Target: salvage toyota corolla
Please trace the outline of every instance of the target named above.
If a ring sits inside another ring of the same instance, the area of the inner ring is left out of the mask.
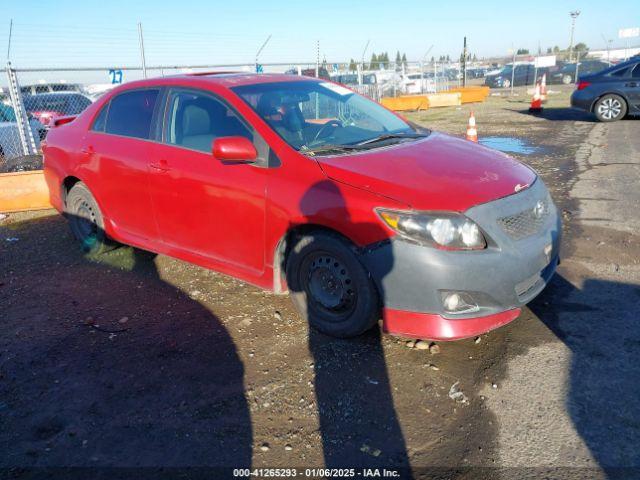
[[[508,323],[519,315],[521,307],[541,292],[558,265],[561,224],[557,211],[542,180],[528,167],[503,154],[472,143],[417,127],[372,101],[332,82],[298,76],[207,73],[130,82],[109,92],[75,118],[57,118],[43,147],[45,171],[52,204],[69,218],[71,229],[85,250],[97,254],[117,242],[176,257],[280,293],[288,291],[303,318],[320,331],[339,337],[355,336],[374,326],[381,317],[384,330],[393,334],[447,341],[477,335]]]

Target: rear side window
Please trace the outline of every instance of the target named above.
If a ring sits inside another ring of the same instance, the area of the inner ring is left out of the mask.
[[[623,68],[615,71],[611,73],[612,76],[621,77],[625,77],[629,70],[629,67],[625,68]]]
[[[108,103],[103,106],[100,112],[94,121],[91,130],[101,132],[105,132],[106,121],[110,104]]]
[[[151,123],[156,102],[159,94],[159,90],[137,90],[122,93],[113,98],[110,103],[106,120],[106,125],[105,132],[111,134],[144,139],[150,138]]]

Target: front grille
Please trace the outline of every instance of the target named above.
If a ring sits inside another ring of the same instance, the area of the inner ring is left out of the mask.
[[[509,236],[515,240],[519,240],[535,234],[539,231],[549,214],[549,199],[544,199],[538,201],[532,206],[514,215],[503,217],[498,219],[498,223],[501,227]]]

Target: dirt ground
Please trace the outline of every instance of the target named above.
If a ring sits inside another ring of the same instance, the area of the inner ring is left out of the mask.
[[[228,478],[232,474],[212,467],[394,467],[405,478],[640,478],[640,412],[637,381],[640,376],[640,324],[636,313],[640,300],[640,192],[640,120],[628,120],[609,125],[595,123],[590,116],[567,109],[569,88],[553,86],[542,116],[527,114],[529,96],[520,88],[516,97],[491,96],[486,103],[411,113],[406,117],[435,129],[463,136],[469,111],[475,111],[480,137],[507,136],[526,140],[535,151],[517,157],[537,170],[550,188],[564,219],[563,261],[558,274],[544,292],[512,324],[475,339],[440,344],[440,353],[414,348],[405,340],[373,332],[353,340],[334,340],[310,330],[298,317],[287,296],[278,296],[184,262],[123,247],[96,258],[86,258],[76,246],[64,220],[52,211],[12,214],[0,222],[0,475],[10,478],[41,478],[68,466],[63,478],[115,478],[128,472],[135,478]],[[449,395],[453,386],[464,394],[454,401]]]

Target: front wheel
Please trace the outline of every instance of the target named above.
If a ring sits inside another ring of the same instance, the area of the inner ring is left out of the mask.
[[[566,85],[571,84],[573,80],[572,76],[570,75],[564,75],[562,78],[562,83]]]
[[[511,81],[507,79],[506,78],[503,82],[503,87],[506,88],[510,88],[511,84]]]
[[[99,208],[93,196],[84,183],[80,182],[74,185],[67,194],[65,212],[71,229],[73,234],[80,243],[82,251],[92,254],[100,254],[110,249],[112,244],[107,237],[104,231],[104,227],[103,218]]]
[[[339,236],[323,232],[314,232],[298,238],[287,257],[286,268],[286,277],[292,300],[302,317],[314,328],[326,334],[341,338],[349,338],[363,333],[375,325],[379,317],[380,309],[378,293],[368,272],[357,258],[350,244]]]
[[[599,121],[606,122],[610,122],[622,119],[627,114],[627,105],[623,98],[614,94],[608,94],[599,99],[594,106],[594,112]]]

